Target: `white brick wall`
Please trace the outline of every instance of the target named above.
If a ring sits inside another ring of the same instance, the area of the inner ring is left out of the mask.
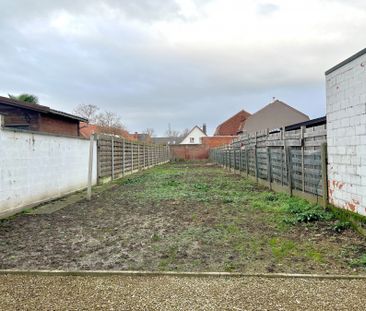
[[[366,216],[366,52],[341,67],[326,75],[327,106],[328,150],[328,154],[329,166],[328,170],[329,180],[329,192],[330,202],[335,205],[361,214]]]
[[[90,141],[76,138],[70,138],[5,130],[0,128],[0,218],[19,211],[29,205],[49,199],[59,197],[67,193],[79,190],[87,186],[89,151]],[[94,144],[94,153],[93,183],[96,184],[96,144]]]

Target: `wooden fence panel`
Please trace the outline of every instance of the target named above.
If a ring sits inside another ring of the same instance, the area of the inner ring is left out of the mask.
[[[160,146],[137,142],[129,141],[122,138],[109,135],[98,135],[97,140],[98,182],[105,182],[122,177],[128,174],[139,171],[143,169],[168,162],[170,158],[169,146]]]
[[[210,159],[228,168],[243,172],[256,178],[268,182],[270,188],[273,183],[285,188],[292,194],[293,191],[306,194],[307,199],[311,195],[317,198],[327,199],[327,189],[323,190],[324,184],[323,174],[325,163],[322,157],[322,146],[326,141],[326,125],[321,125],[307,128],[303,127],[297,130],[287,131],[282,130],[271,133],[268,131],[263,131],[252,134],[244,134],[230,145],[214,149],[210,151]]]

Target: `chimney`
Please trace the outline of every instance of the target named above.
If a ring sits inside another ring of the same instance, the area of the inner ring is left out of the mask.
[[[207,127],[205,123],[204,123],[202,127],[203,132],[207,135]]]

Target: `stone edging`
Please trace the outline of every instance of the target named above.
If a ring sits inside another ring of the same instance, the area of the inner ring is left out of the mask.
[[[123,277],[134,276],[165,277],[163,276],[180,277],[229,277],[244,278],[248,277],[253,278],[287,278],[318,279],[341,280],[366,280],[366,275],[348,275],[314,274],[299,274],[277,273],[247,273],[213,272],[166,272],[144,271],[110,271],[88,270],[63,271],[59,270],[28,270],[2,269],[0,271],[0,275],[19,275],[42,276],[70,276],[93,277],[100,277],[123,276]]]

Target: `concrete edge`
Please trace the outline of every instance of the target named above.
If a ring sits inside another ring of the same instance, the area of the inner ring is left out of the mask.
[[[68,271],[56,270],[26,270],[4,269],[0,269],[0,275],[48,276],[69,276],[92,277],[101,277],[120,276],[124,277],[133,276],[142,276],[159,277],[163,276],[180,277],[198,277],[202,278],[209,277],[222,277],[251,278],[288,278],[311,279],[345,280],[366,280],[366,275],[349,275],[315,274],[302,274],[280,273],[255,273],[207,272],[170,272],[148,271],[112,271],[90,270],[72,270]]]

